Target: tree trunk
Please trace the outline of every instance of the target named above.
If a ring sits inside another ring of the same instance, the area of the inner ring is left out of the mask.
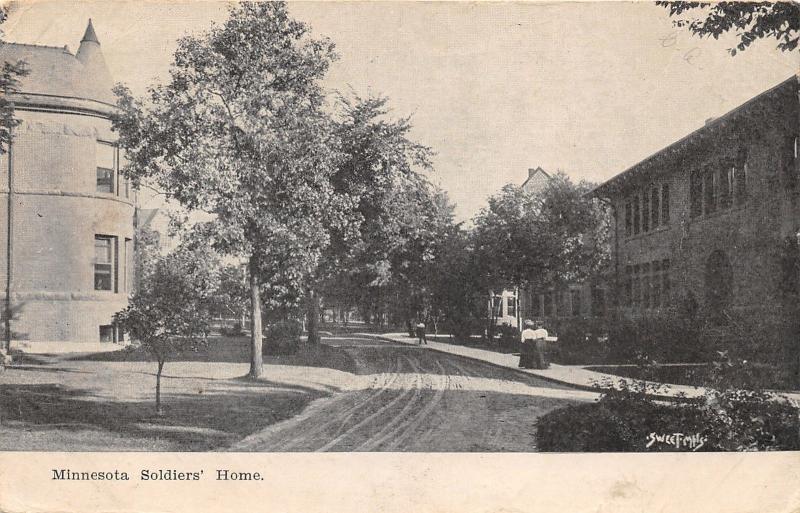
[[[251,303],[251,353],[250,370],[248,376],[251,378],[259,378],[262,374],[263,369],[262,364],[263,360],[262,349],[262,329],[261,306],[260,290],[258,274],[258,267],[256,263],[255,258],[251,256],[250,261],[250,281]]]
[[[163,411],[161,401],[161,379],[164,362],[163,360],[158,362],[157,378],[156,383],[156,411],[157,415],[163,415]]]
[[[313,289],[309,289],[307,293],[307,308],[306,317],[307,323],[306,327],[308,334],[308,344],[315,345],[320,342],[319,325],[319,320],[320,302],[318,294]]]

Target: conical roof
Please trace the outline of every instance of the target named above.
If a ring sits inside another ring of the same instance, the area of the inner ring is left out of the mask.
[[[90,20],[77,53],[73,55],[66,47],[58,47],[0,42],[0,62],[15,62],[19,60],[25,60],[30,73],[26,76],[20,79],[20,92],[25,93],[70,98],[79,98],[94,100],[113,105],[117,102],[112,92],[113,80],[107,68],[95,30]]]
[[[93,42],[99,44],[99,41],[95,32],[92,22],[91,18],[90,18],[84,35],[81,42]]]

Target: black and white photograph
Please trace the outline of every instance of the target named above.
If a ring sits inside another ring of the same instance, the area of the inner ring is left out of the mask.
[[[0,3],[0,113],[0,452],[309,453],[683,453],[800,451],[800,4],[793,2],[310,2],[20,1]],[[47,480],[102,479],[77,465],[48,470]],[[195,479],[194,473],[160,469],[129,476],[136,480]],[[260,479],[252,471],[213,470],[215,479]]]

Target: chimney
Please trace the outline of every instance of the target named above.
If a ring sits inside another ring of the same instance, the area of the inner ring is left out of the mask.
[[[537,170],[538,169],[530,168],[528,170],[528,177],[530,178],[534,175],[536,174]]]
[[[704,125],[707,125],[713,122],[716,118],[717,117],[710,117],[705,120]]]

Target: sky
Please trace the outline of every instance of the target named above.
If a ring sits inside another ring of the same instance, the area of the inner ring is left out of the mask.
[[[648,2],[526,2],[522,3],[334,2],[298,2],[288,5],[293,16],[310,24],[314,35],[332,38],[340,55],[324,82],[328,89],[388,96],[394,117],[412,116],[413,138],[436,151],[431,179],[449,193],[459,220],[471,218],[505,183],[523,183],[529,168],[541,167],[549,172],[564,171],[574,180],[604,181],[683,136],[799,71],[800,52],[781,53],[771,40],[761,41],[733,57],[727,53],[735,39],[700,39],[672,26],[667,10]],[[207,1],[25,1],[16,3],[4,27],[5,40],[68,47],[74,52],[91,17],[112,76],[141,95],[149,84],[165,78],[178,36],[199,32],[226,18],[226,3]]]

